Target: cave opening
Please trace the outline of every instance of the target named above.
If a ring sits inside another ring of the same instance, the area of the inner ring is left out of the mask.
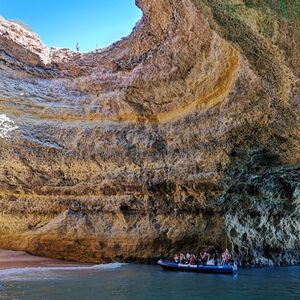
[[[80,43],[80,52],[89,52],[99,48],[104,48],[130,34],[137,22],[141,19],[142,13],[140,9],[136,6],[134,0],[113,0],[109,1],[103,0],[88,0],[84,1],[64,0],[39,1],[31,0],[26,1],[8,0],[3,0],[0,4],[1,15],[6,19],[14,22],[37,34],[40,38],[48,47],[67,48],[72,50],[76,50],[76,43]]]

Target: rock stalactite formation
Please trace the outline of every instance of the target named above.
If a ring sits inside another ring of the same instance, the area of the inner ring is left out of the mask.
[[[295,263],[300,260],[300,90],[300,22],[298,1],[283,1],[159,0],[136,0],[144,15],[129,36],[103,50],[86,53],[75,53],[67,49],[47,48],[35,34],[19,25],[0,18],[0,248],[26,250],[39,255],[89,262],[116,260],[144,261],[186,250],[197,252],[210,247],[223,248],[227,245],[242,263],[277,264]]]

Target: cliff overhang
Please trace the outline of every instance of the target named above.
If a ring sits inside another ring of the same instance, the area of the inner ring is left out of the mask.
[[[143,261],[170,255],[177,251],[198,251],[208,248],[223,248],[228,245],[240,261],[265,264],[271,261],[280,264],[299,262],[300,194],[300,162],[299,17],[296,7],[289,3],[281,9],[275,2],[255,3],[251,1],[185,0],[137,0],[137,4],[143,11],[143,16],[130,35],[103,50],[86,53],[76,53],[66,49],[47,48],[35,34],[0,17],[0,247],[18,250],[26,250],[36,254],[82,261],[134,260]]]

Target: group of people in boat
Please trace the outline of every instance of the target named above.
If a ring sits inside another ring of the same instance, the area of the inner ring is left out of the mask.
[[[211,265],[215,266],[220,265],[224,265],[232,263],[232,256],[227,248],[221,255],[217,252],[213,254],[212,254],[207,251],[201,252],[199,256],[197,257],[193,254],[188,253],[187,252],[185,256],[183,253],[179,254],[175,254],[174,258],[174,262],[183,264],[200,265]]]

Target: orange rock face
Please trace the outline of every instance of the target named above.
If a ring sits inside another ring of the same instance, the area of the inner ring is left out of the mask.
[[[188,0],[140,0],[136,3],[143,11],[143,17],[129,36],[105,49],[83,54],[64,49],[48,49],[36,35],[16,24],[0,19],[0,247],[18,250],[26,250],[39,255],[82,261],[134,260],[144,261],[190,249],[196,252],[208,247],[222,248],[228,245],[240,260],[247,262],[265,263],[268,258],[279,263],[292,263],[299,259],[300,198],[300,132],[298,119],[300,115],[299,86],[299,17],[286,8],[287,15],[283,15],[272,5],[250,5],[244,1],[214,1]]]

